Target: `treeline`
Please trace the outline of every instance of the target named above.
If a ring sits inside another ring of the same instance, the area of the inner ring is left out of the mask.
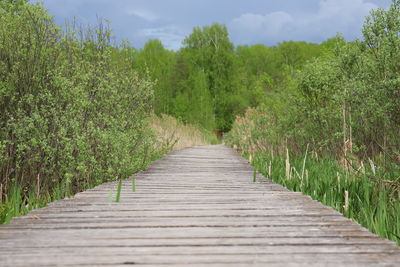
[[[161,153],[153,134],[149,129],[147,119],[152,110],[153,83],[139,76],[135,69],[129,46],[113,46],[110,29],[102,23],[94,27],[76,27],[73,23],[63,30],[56,26],[52,18],[42,6],[30,4],[26,1],[4,0],[0,2],[0,115],[0,221],[20,213],[20,209],[33,208],[44,199],[59,198],[106,181],[124,178],[142,168]]]
[[[285,42],[273,47],[261,45],[235,47],[229,38],[227,27],[218,24],[195,29],[183,42],[183,47],[178,51],[172,51],[165,49],[159,40],[151,40],[139,51],[132,50],[132,55],[135,59],[135,66],[143,77],[149,77],[155,81],[155,98],[154,109],[157,114],[170,114],[186,122],[199,125],[209,130],[229,130],[236,116],[243,114],[248,107],[256,107],[265,101],[267,94],[285,86],[294,71],[305,64],[309,60],[324,55],[331,45],[329,41],[320,45],[303,42]]]
[[[285,83],[276,84],[267,93],[263,103],[238,120],[231,135],[231,142],[246,151],[252,152],[271,149],[285,153],[286,146],[293,152],[302,153],[308,144],[310,150],[325,155],[335,156],[341,160],[354,156],[365,162],[370,158],[381,155],[391,162],[399,162],[400,134],[400,82],[399,78],[400,62],[400,1],[396,0],[388,11],[377,9],[366,19],[362,32],[363,39],[352,42],[347,42],[339,36],[325,42],[326,51],[323,55],[301,64],[298,71],[288,76]],[[247,142],[240,142],[245,136],[249,137]],[[241,126],[247,133],[241,132]]]

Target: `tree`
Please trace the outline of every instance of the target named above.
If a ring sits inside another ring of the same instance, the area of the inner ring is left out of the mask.
[[[183,52],[190,63],[195,72],[201,71],[206,76],[208,89],[212,98],[212,104],[216,122],[216,127],[220,129],[229,129],[235,115],[235,111],[232,112],[229,108],[229,99],[225,97],[228,95],[235,95],[237,92],[237,80],[234,47],[229,39],[229,35],[226,26],[217,24],[200,28],[194,28],[193,33],[184,40],[184,45]]]
[[[139,51],[135,64],[136,67],[144,77],[145,76],[149,75],[152,80],[155,81],[155,89],[154,110],[157,115],[162,113],[171,114],[171,100],[172,96],[170,82],[171,71],[175,62],[175,53],[164,48],[160,40],[149,40],[144,46],[143,50]]]

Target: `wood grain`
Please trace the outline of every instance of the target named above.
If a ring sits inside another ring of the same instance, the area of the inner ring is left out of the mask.
[[[356,223],[344,217],[339,213],[300,193],[292,192],[257,173],[257,183],[253,183],[253,170],[247,162],[228,147],[217,145],[190,148],[175,152],[153,163],[149,169],[136,175],[136,192],[131,192],[131,178],[123,182],[120,203],[109,202],[110,191],[115,199],[117,183],[108,183],[78,194],[73,198],[55,202],[42,209],[35,210],[26,216],[13,219],[11,225],[0,225],[0,266],[77,266],[81,265],[98,266],[110,265],[115,266],[137,265],[154,266],[172,265],[177,266],[373,266],[400,266],[400,249],[392,242],[378,237]]]

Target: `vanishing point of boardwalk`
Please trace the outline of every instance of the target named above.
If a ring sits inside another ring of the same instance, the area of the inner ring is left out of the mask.
[[[11,225],[0,226],[0,266],[25,266],[88,265],[92,266],[111,265],[134,265],[227,266],[374,266],[400,266],[400,250],[394,243],[377,237],[335,211],[299,193],[294,193],[260,176],[257,183],[253,183],[253,172],[248,163],[229,148],[219,145],[192,148],[172,153],[153,164],[148,170],[137,175],[135,194],[131,190],[131,180],[124,181],[120,203],[109,203],[110,189],[115,193],[116,183],[105,184],[79,194],[75,198],[55,202],[45,208],[31,212],[28,216],[14,219]]]

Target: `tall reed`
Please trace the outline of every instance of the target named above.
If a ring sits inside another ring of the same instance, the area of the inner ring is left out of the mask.
[[[288,174],[288,156],[282,157],[276,155],[272,157],[270,152],[259,152],[254,155],[253,163],[256,169],[272,180],[283,185],[291,190],[302,192],[321,202],[326,205],[330,206],[382,237],[395,241],[400,245],[400,180],[400,171],[387,172],[376,163],[365,165],[360,163],[360,171],[346,169],[334,158],[307,157],[308,152],[303,156],[299,156],[295,154],[290,154],[290,174]],[[301,170],[300,173],[296,170]]]

